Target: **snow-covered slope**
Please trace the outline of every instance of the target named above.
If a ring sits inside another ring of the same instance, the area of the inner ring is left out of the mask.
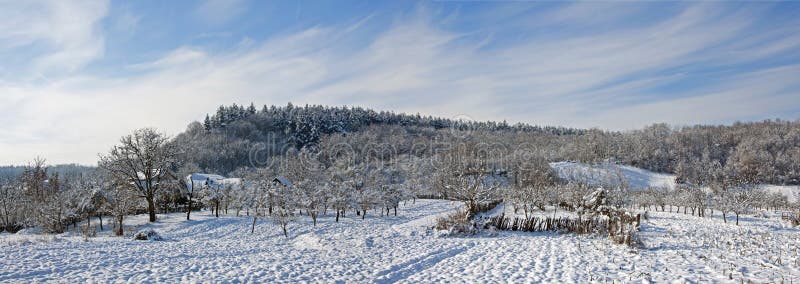
[[[676,185],[674,175],[670,174],[657,173],[635,167],[610,163],[605,163],[597,165],[593,165],[576,162],[565,161],[550,163],[551,168],[555,170],[560,177],[568,180],[575,179],[583,179],[587,180],[599,186],[605,180],[615,180],[617,173],[621,173],[626,179],[632,190],[639,190],[649,188],[675,189]],[[780,193],[787,197],[789,202],[795,202],[800,200],[800,186],[768,185],[761,185],[758,187],[768,192]]]
[[[609,163],[605,163],[597,165],[591,165],[583,163],[565,161],[561,162],[550,163],[550,165],[557,173],[560,177],[565,179],[584,178],[593,183],[600,184],[605,180],[614,180],[619,172],[625,177],[632,190],[639,190],[649,188],[656,188],[675,189],[675,175],[658,173],[634,167]]]
[[[764,191],[775,193],[779,193],[787,197],[789,202],[795,202],[800,201],[800,186],[796,186],[774,185],[761,185],[760,188],[766,190]]]

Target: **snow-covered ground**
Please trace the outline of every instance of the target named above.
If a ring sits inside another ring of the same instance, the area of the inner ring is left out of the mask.
[[[549,164],[561,178],[570,179],[577,175],[590,180],[588,181],[599,183],[603,180],[614,179],[618,172],[624,175],[631,189],[636,190],[650,188],[656,188],[675,189],[675,176],[670,174],[657,173],[635,167],[610,163],[605,163],[594,165],[576,162],[564,161],[551,163]]]
[[[676,185],[675,180],[675,175],[670,174],[658,173],[630,166],[610,163],[605,163],[594,165],[583,163],[567,161],[550,163],[551,168],[553,168],[560,177],[566,179],[572,179],[576,176],[588,179],[591,182],[600,184],[603,179],[613,179],[618,172],[623,174],[632,190],[638,190],[650,188],[675,189]],[[795,202],[800,200],[800,186],[772,185],[763,184],[758,187],[768,192],[780,193],[787,197],[789,202]]]
[[[792,203],[800,201],[800,186],[796,186],[774,185],[761,185],[760,188],[768,192],[777,193],[787,196],[787,200]]]
[[[127,225],[156,229],[166,241],[138,241],[108,236],[108,231],[88,241],[73,233],[55,236],[1,234],[0,241],[3,253],[0,269],[0,282],[184,282],[346,282],[409,283],[432,282],[463,283],[492,282],[535,283],[541,282],[558,283],[621,281],[698,281],[739,282],[741,278],[756,282],[800,280],[799,231],[784,224],[778,219],[741,218],[741,226],[723,223],[720,217],[700,218],[677,213],[651,213],[651,219],[643,225],[642,235],[646,248],[637,249],[614,244],[599,237],[536,233],[503,232],[496,236],[458,237],[437,237],[427,229],[437,217],[459,208],[459,203],[431,200],[420,200],[401,207],[398,218],[369,215],[365,221],[350,214],[337,224],[330,215],[322,217],[317,227],[312,227],[308,216],[290,224],[290,238],[284,238],[278,226],[266,221],[259,221],[255,234],[250,234],[250,218],[227,216],[216,219],[207,212],[193,214],[195,220],[185,221],[183,214],[163,215],[157,224],[146,224],[146,215],[128,218]]]

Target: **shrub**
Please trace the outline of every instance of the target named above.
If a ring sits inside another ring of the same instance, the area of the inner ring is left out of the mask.
[[[155,231],[151,229],[143,229],[134,234],[133,239],[136,240],[141,240],[158,241],[162,240],[162,237]]]
[[[477,227],[469,218],[470,213],[464,210],[460,210],[444,217],[437,218],[436,223],[434,227],[437,231],[442,232],[443,235],[451,236],[460,235],[473,235],[477,233]]]

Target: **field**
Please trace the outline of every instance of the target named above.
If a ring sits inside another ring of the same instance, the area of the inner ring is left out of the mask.
[[[289,238],[284,238],[278,225],[260,219],[254,234],[250,233],[250,218],[229,215],[216,219],[207,211],[193,215],[195,220],[186,221],[183,214],[160,215],[157,224],[146,224],[146,216],[131,216],[126,222],[128,231],[152,227],[165,239],[161,241],[134,241],[129,237],[111,237],[108,228],[86,242],[75,230],[61,235],[0,234],[4,265],[0,266],[0,282],[90,281],[105,282],[345,282],[410,283],[427,282],[470,283],[479,282],[548,283],[620,281],[693,282],[717,281],[722,282],[798,282],[800,278],[800,258],[798,254],[800,231],[774,218],[741,217],[740,226],[723,222],[720,216],[700,218],[678,213],[650,212],[650,219],[643,224],[641,234],[644,247],[634,248],[615,244],[601,237],[551,233],[530,233],[504,232],[467,237],[444,237],[429,229],[436,218],[459,208],[459,203],[436,200],[420,200],[401,206],[397,217],[368,216],[365,220],[349,215],[336,224],[330,214],[321,218],[317,226],[313,227],[309,217],[302,217],[289,225]]]

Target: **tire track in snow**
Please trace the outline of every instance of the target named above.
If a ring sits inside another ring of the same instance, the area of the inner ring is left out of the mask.
[[[457,247],[457,248],[441,250],[418,257],[416,257],[392,266],[375,274],[374,283],[395,283],[423,270],[432,267],[438,263],[447,259],[455,256],[468,250],[470,247]]]

